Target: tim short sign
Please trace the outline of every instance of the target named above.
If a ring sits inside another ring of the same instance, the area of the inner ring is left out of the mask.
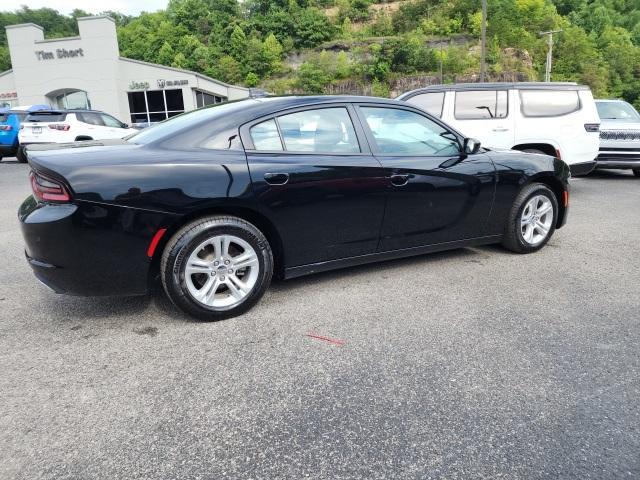
[[[4,92],[0,93],[0,99],[6,99],[17,98],[17,92]]]
[[[55,56],[54,52],[41,50],[35,52],[37,59],[41,61],[44,60],[49,60],[53,59],[57,57],[58,59],[78,57],[82,57],[84,56],[82,48],[68,50],[63,48],[55,50]]]

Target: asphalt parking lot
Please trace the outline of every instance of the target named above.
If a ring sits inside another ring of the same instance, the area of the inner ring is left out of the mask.
[[[465,249],[312,276],[274,284],[258,306],[241,318],[210,324],[197,323],[177,311],[160,295],[141,298],[83,298],[56,296],[36,282],[24,259],[16,209],[29,190],[26,166],[7,159],[0,164],[0,369],[0,479],[61,479],[370,478],[548,478],[603,479],[640,478],[640,180],[625,172],[600,173],[573,182],[570,223],[537,255],[519,256],[494,247]],[[314,338],[307,334],[331,337],[342,345]]]

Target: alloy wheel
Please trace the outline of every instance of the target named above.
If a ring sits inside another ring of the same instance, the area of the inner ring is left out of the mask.
[[[249,243],[237,236],[224,234],[212,237],[206,240],[196,247],[190,255],[185,267],[184,277],[188,292],[194,300],[206,306],[216,308],[230,308],[242,303],[253,289],[258,279],[259,273],[259,262],[257,253]]]
[[[529,199],[522,211],[521,218],[521,229],[522,237],[526,243],[532,246],[538,245],[546,239],[551,229],[554,217],[553,205],[550,199],[544,195],[537,195]]]

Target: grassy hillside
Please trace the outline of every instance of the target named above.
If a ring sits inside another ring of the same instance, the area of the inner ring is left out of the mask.
[[[480,0],[408,0],[374,4],[367,0],[247,0],[241,4],[234,0],[170,0],[168,9],[131,18],[116,14],[122,56],[195,70],[228,82],[263,87],[277,93],[349,92],[388,95],[416,85],[444,81],[475,81],[479,71]],[[555,42],[552,80],[570,80],[589,84],[597,96],[623,97],[640,108],[640,3],[636,0],[488,0],[488,70],[491,80],[542,80],[546,50],[545,40],[538,35],[541,30],[562,29]],[[30,21],[43,25],[49,35],[75,34],[74,20],[49,9],[30,10],[23,8],[13,13],[0,13],[0,25]],[[10,67],[6,46],[0,46],[0,70]]]

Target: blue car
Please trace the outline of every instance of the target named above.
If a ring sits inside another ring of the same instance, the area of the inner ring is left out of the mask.
[[[4,157],[11,157],[16,155],[19,145],[18,135],[21,123],[30,112],[50,108],[45,105],[35,105],[28,107],[16,107],[13,109],[0,109],[0,161]]]

